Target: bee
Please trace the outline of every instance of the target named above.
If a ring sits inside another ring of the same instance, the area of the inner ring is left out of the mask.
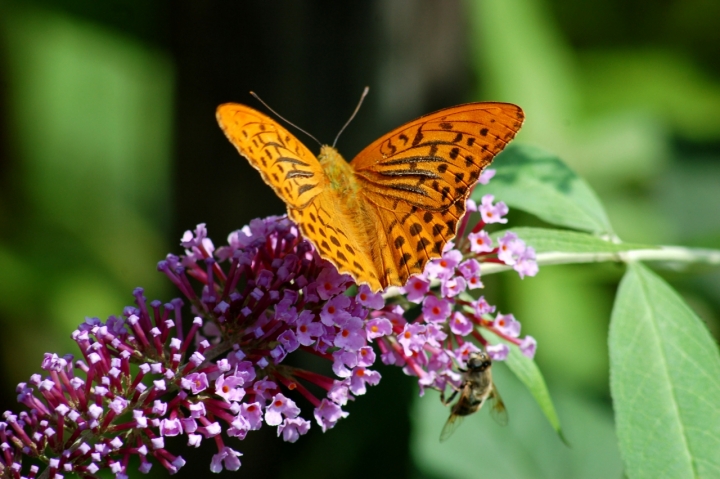
[[[486,352],[481,351],[469,354],[466,369],[460,369],[464,376],[462,385],[454,391],[450,398],[446,401],[444,397],[444,390],[441,394],[441,400],[446,407],[459,392],[460,396],[457,402],[452,406],[451,413],[442,430],[440,437],[441,442],[447,440],[455,431],[463,418],[478,411],[488,399],[493,402],[491,413],[496,421],[502,425],[507,424],[507,413],[503,402],[492,380],[492,361]]]

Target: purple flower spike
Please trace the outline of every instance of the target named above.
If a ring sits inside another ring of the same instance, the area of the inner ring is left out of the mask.
[[[281,424],[283,420],[283,416],[290,418],[294,418],[298,416],[300,410],[293,401],[278,393],[273,399],[265,412],[265,420],[268,425],[272,426],[276,426]]]
[[[358,367],[353,370],[351,377],[350,391],[357,396],[364,395],[366,392],[366,383],[372,385],[377,385],[379,382],[381,377],[378,372],[369,370],[364,367]]]
[[[442,296],[448,298],[452,298],[458,295],[464,291],[467,287],[467,283],[464,277],[460,276],[455,276],[450,278],[444,279],[441,283],[441,292]]]
[[[519,346],[522,353],[529,358],[533,360],[537,347],[537,343],[535,339],[531,336],[526,336],[522,341]]]
[[[422,348],[426,341],[425,331],[427,326],[415,323],[413,324],[406,324],[402,333],[398,335],[398,341],[403,348],[406,356],[413,356],[413,352],[418,352],[422,350]]]
[[[489,345],[485,348],[488,354],[493,361],[502,361],[506,359],[509,353],[509,349],[507,345],[502,343],[494,345]]]
[[[322,323],[328,326],[334,326],[340,319],[350,316],[346,309],[350,306],[350,299],[346,296],[340,295],[334,297],[327,302],[321,311],[320,316]]]
[[[462,254],[460,251],[453,249],[449,249],[444,252],[442,257],[431,261],[427,263],[426,270],[427,273],[430,278],[436,278],[441,279],[453,277],[455,268],[462,259]]]
[[[471,321],[464,315],[460,312],[456,311],[453,315],[449,323],[450,325],[450,330],[455,334],[461,336],[466,336],[471,333],[473,329],[473,325]]]
[[[494,177],[496,173],[496,169],[485,169],[480,176],[478,180],[478,183],[484,185],[488,184],[493,177]]]
[[[305,434],[309,431],[311,423],[305,419],[299,418],[289,418],[284,420],[282,424],[278,426],[277,433],[279,437],[282,434],[284,441],[292,443],[296,442],[300,436]]]
[[[404,288],[407,300],[414,303],[422,303],[430,287],[430,282],[420,275],[414,275],[416,276],[411,276]]]
[[[398,296],[375,294],[367,285],[355,283],[318,254],[287,217],[260,218],[228,236],[228,244],[216,248],[203,224],[184,234],[181,242],[186,254],[168,256],[157,266],[184,297],[165,302],[147,300],[141,287],[133,292],[134,304],[104,322],[97,318],[86,319],[72,335],[82,353],[79,359],[47,353],[42,361],[43,375],[37,374],[17,387],[21,413],[5,412],[0,423],[0,476],[14,479],[42,477],[61,477],[67,474],[94,477],[107,468],[118,479],[127,479],[131,456],[139,456],[139,470],[145,474],[157,463],[173,475],[185,464],[185,459],[169,451],[174,444],[198,447],[204,439],[212,439],[218,450],[209,464],[212,472],[240,469],[240,453],[225,445],[225,440],[240,441],[265,426],[274,426],[286,442],[295,442],[309,431],[312,422],[300,416],[302,402],[313,407],[316,422],[324,432],[349,414],[341,408],[380,382],[380,374],[372,368],[377,358],[417,378],[420,394],[427,388],[442,390],[461,387],[468,357],[481,349],[473,340],[485,343],[482,331],[491,331],[518,346],[523,354],[533,358],[537,345],[533,337],[520,338],[520,323],[510,314],[490,318],[496,309],[481,296],[475,300],[468,290],[484,288],[480,276],[482,261],[506,262],[522,277],[538,273],[534,250],[510,232],[495,247],[484,229],[485,223],[506,221],[507,207],[486,194],[479,206],[467,199],[467,212],[479,211],[484,222],[469,226],[470,214],[457,224],[458,237],[444,245],[441,257],[428,262],[425,273],[411,276]],[[332,363],[323,373],[283,364],[299,350]],[[509,349],[503,343],[484,348],[493,360],[506,359]],[[24,456],[46,469],[22,463]],[[185,440],[173,441],[164,438],[184,435]]]
[[[505,334],[512,337],[518,337],[520,334],[521,324],[514,318],[515,317],[511,314],[504,315],[499,313],[493,323],[493,327]]]
[[[346,282],[347,284],[347,277],[344,275],[340,275],[335,268],[325,268],[318,277],[317,282],[317,292],[321,299],[326,300],[344,291],[343,287]]]
[[[385,301],[383,298],[381,293],[373,293],[367,285],[363,284],[358,288],[358,293],[356,297],[357,301],[362,305],[368,308],[375,309],[381,309],[385,306]]]
[[[190,389],[193,394],[198,394],[208,388],[208,382],[207,377],[205,373],[190,373],[187,377],[182,379],[182,387],[186,389]]]
[[[477,233],[471,233],[467,236],[470,243],[470,248],[473,253],[486,253],[490,252],[494,249],[491,238],[488,233],[483,230]]]
[[[379,337],[386,336],[392,333],[392,323],[386,318],[382,317],[371,320],[366,323],[366,327],[367,339],[371,340]]]
[[[320,425],[323,432],[325,432],[333,427],[339,419],[346,417],[349,413],[344,411],[336,404],[325,399],[323,399],[320,405],[315,410],[314,415],[318,424]]]
[[[440,299],[433,295],[427,296],[423,304],[423,315],[426,321],[439,322],[445,321],[450,315],[452,308],[452,303],[445,299]]]
[[[224,468],[230,471],[235,471],[239,469],[241,465],[241,461],[237,458],[242,455],[241,453],[232,449],[224,446],[218,453],[213,456],[210,467],[211,472],[218,473],[222,471],[224,465]]]
[[[528,276],[535,276],[539,269],[536,261],[535,250],[531,247],[527,247],[519,254],[513,267],[519,274],[521,278]]]
[[[483,221],[488,224],[495,223],[507,223],[507,219],[502,217],[508,213],[508,208],[504,202],[499,202],[494,205],[492,203],[494,199],[494,195],[486,195],[482,197],[482,201],[479,209]]]
[[[215,385],[215,394],[219,396],[228,402],[241,401],[245,395],[245,391],[241,386],[245,383],[242,377],[233,376],[225,377],[224,375],[220,375],[216,380]]]
[[[298,318],[296,325],[296,337],[299,343],[304,346],[309,346],[313,344],[317,338],[323,334],[324,330],[322,324],[314,321],[315,315],[306,309]]]

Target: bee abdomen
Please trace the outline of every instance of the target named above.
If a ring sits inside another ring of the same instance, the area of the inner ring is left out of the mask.
[[[474,413],[478,411],[484,402],[484,398],[476,399],[470,397],[466,397],[461,400],[455,405],[453,409],[452,414],[459,416],[466,416]]]

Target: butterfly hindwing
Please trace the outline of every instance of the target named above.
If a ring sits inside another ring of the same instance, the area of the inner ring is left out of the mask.
[[[405,284],[411,275],[422,273],[428,260],[441,256],[445,244],[455,236],[458,223],[465,212],[465,201],[461,198],[449,208],[439,212],[422,209],[398,200],[388,207],[381,204],[374,204],[379,223],[378,233],[383,232],[387,239],[387,247],[380,250],[385,265],[381,281],[384,285],[391,284]],[[372,194],[367,200],[373,202]]]
[[[373,263],[367,255],[367,245],[360,242],[362,236],[352,218],[345,213],[344,209],[330,189],[326,189],[309,204],[302,209],[288,208],[288,216],[298,225],[303,236],[311,241],[321,256],[333,263],[340,273],[351,274],[358,283],[366,283],[375,291],[380,289],[381,285]]]
[[[217,119],[225,134],[241,155],[248,159],[251,165],[259,171],[264,181],[272,187],[276,193],[290,207],[300,208],[306,205],[324,189],[326,182],[324,173],[315,155],[283,127],[262,113],[240,104],[227,103],[219,106],[216,113]]]
[[[364,191],[369,194],[384,197],[388,203],[397,199],[433,212],[447,209],[460,198],[466,198],[471,188],[477,181],[482,171],[516,134],[522,123],[524,116],[521,109],[514,105],[503,103],[474,103],[452,107],[421,117],[398,128],[380,138],[359,153],[351,164]]]

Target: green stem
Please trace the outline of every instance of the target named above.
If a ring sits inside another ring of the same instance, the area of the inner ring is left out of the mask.
[[[549,252],[537,254],[537,262],[539,266],[563,264],[605,262],[609,261],[618,262],[651,261],[656,261],[685,264],[690,263],[702,263],[710,265],[720,265],[720,250],[716,250],[673,246],[661,246],[657,248],[632,250],[614,253],[575,253]],[[501,264],[485,263],[480,266],[483,275],[496,273],[512,269],[512,266]]]

